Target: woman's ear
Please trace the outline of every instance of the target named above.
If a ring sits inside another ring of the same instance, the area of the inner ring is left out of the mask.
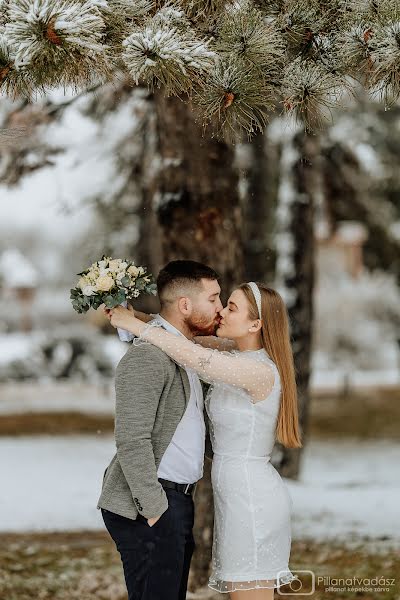
[[[262,322],[261,319],[257,319],[249,329],[249,332],[255,333],[261,330],[262,326]]]

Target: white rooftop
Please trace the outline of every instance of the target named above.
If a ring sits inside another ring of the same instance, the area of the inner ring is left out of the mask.
[[[38,280],[38,274],[34,266],[30,262],[18,249],[11,248],[4,251],[0,256],[0,275],[7,287],[13,288],[24,287],[36,287]]]

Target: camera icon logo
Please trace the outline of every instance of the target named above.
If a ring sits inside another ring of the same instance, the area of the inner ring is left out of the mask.
[[[281,595],[312,595],[315,591],[315,573],[310,570],[299,570],[291,569],[291,573],[295,576],[289,583],[283,585],[277,589],[277,593]],[[279,582],[282,577],[283,581],[287,578],[287,571],[279,571],[277,578]]]

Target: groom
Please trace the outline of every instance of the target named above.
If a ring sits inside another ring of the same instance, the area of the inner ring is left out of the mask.
[[[105,524],[121,556],[129,600],[185,600],[190,564],[194,548],[193,530],[194,517],[193,492],[197,481],[202,478],[205,444],[205,429],[202,388],[198,376],[193,370],[181,368],[159,349],[146,343],[131,346],[118,365],[115,380],[116,399],[115,436],[117,452],[105,472],[99,503]],[[161,310],[157,318],[168,331],[191,338],[197,335],[214,335],[219,321],[219,313],[222,308],[217,273],[205,265],[193,261],[179,260],[170,263],[160,271],[157,282]]]

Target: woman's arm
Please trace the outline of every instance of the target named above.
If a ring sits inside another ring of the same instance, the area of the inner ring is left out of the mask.
[[[231,351],[237,349],[237,345],[234,341],[226,338],[219,338],[216,336],[196,336],[192,339],[195,343],[207,348],[215,349],[221,351]]]
[[[145,323],[147,323],[154,319],[154,315],[135,310],[133,308],[128,302],[127,306],[127,310],[133,314],[136,318]],[[102,305],[104,314],[109,318],[111,317],[111,310],[113,310],[108,308],[104,305]]]
[[[182,336],[178,336],[159,327],[154,327],[145,324],[134,316],[131,312],[121,307],[110,310],[112,325],[126,330],[160,348],[176,362],[185,367],[191,368],[197,372],[202,379],[212,382],[223,382],[245,390],[256,400],[263,400],[272,390],[275,376],[272,367],[265,363],[259,362],[243,354],[226,354],[210,348],[204,348]]]
[[[147,323],[154,319],[154,315],[135,310],[130,308],[131,305],[128,305],[128,309],[132,311],[137,318],[141,321],[145,323]]]

